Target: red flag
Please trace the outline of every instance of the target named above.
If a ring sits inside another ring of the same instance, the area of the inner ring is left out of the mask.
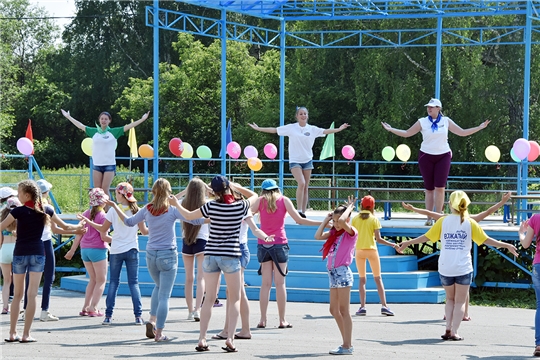
[[[33,134],[31,125],[31,121],[29,118],[29,122],[26,131],[26,133],[25,137],[31,140],[33,145]],[[34,154],[34,151],[32,151],[32,154]]]

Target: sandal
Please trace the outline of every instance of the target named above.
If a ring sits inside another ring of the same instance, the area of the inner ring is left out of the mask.
[[[7,308],[3,308],[1,314],[9,314],[9,309]]]
[[[159,338],[155,338],[155,342],[165,342],[170,341],[173,339],[171,338],[170,338],[164,335],[163,335],[158,339]]]
[[[265,323],[259,323],[257,326],[257,328],[265,328],[266,327]]]
[[[535,348],[533,355],[535,357],[540,357],[540,346],[539,346]],[[6,340],[7,342],[7,339]]]
[[[147,322],[146,325],[146,337],[151,338],[155,338],[155,334],[156,330],[155,326],[151,322]]]
[[[441,338],[444,340],[450,340],[452,336],[451,335],[451,330],[446,330],[444,335],[441,335]]]

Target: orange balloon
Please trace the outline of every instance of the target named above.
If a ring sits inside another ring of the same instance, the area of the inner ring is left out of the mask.
[[[248,166],[251,170],[256,171],[257,171],[261,170],[262,166],[262,162],[259,158],[253,157],[248,159]]]
[[[153,158],[154,156],[154,152],[153,148],[149,145],[147,144],[143,144],[142,146],[141,144],[138,150],[139,150],[139,155],[144,158]]]

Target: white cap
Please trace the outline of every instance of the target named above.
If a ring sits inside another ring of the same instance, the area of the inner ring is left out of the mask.
[[[18,195],[17,191],[9,187],[4,187],[0,188],[0,199],[4,199],[9,197],[12,196],[16,196]]]
[[[42,194],[48,192],[54,186],[44,179],[39,179],[38,181],[37,179],[37,184]]]
[[[423,106],[436,107],[442,108],[442,104],[440,100],[435,98],[431,98],[429,102]]]

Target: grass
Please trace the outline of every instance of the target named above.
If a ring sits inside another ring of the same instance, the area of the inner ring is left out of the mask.
[[[502,307],[513,308],[536,309],[536,299],[534,289],[521,289],[495,288],[479,287],[477,288],[471,288],[470,295],[470,304],[478,306]]]

